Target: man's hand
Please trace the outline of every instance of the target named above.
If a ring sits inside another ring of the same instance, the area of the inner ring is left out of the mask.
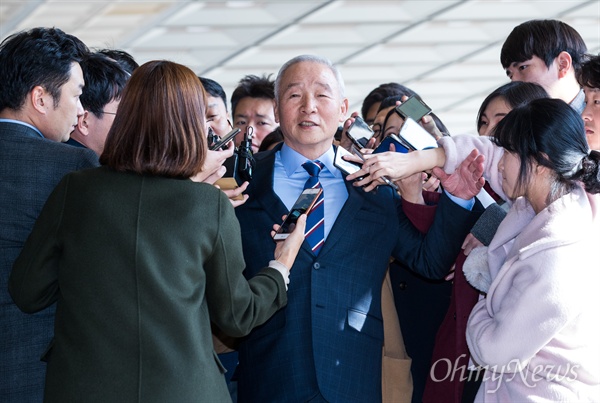
[[[465,200],[469,200],[477,195],[485,183],[485,179],[482,176],[484,169],[484,156],[480,154],[475,148],[452,174],[448,175],[443,169],[437,167],[433,168],[433,174],[439,178],[444,189],[455,196]]]

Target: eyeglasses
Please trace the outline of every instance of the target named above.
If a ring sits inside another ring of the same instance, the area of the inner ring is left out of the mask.
[[[117,114],[116,112],[112,112],[102,111],[103,114],[115,115]]]

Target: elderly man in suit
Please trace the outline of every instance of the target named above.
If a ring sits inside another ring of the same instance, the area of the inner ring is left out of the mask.
[[[467,208],[454,203],[447,194],[442,195],[433,224],[426,235],[422,235],[410,222],[401,208],[401,201],[389,186],[380,186],[376,192],[366,192],[344,180],[344,176],[333,164],[335,149],[332,143],[338,125],[345,120],[348,105],[340,73],[328,60],[315,56],[298,56],[283,65],[276,80],[276,116],[284,136],[284,144],[258,155],[254,179],[248,189],[249,201],[235,210],[241,225],[247,277],[256,274],[260,262],[273,253],[274,244],[265,230],[288,211],[306,184],[323,188],[322,212],[316,209],[309,215],[308,231],[312,217],[317,220],[299,253],[291,273],[288,306],[275,314],[268,322],[254,330],[239,346],[239,402],[277,401],[296,402],[350,401],[371,402],[381,401],[382,338],[381,289],[390,256],[395,256],[414,270],[429,277],[441,277],[448,272],[460,248],[461,242],[478,214],[469,210],[473,201],[463,201]],[[312,169],[318,165],[320,173]]]
[[[17,33],[4,40],[0,46],[0,76],[3,80],[0,90],[0,324],[0,402],[30,402],[42,400],[45,371],[45,365],[40,359],[50,343],[53,333],[54,307],[47,309],[35,315],[23,314],[14,304],[7,291],[7,281],[13,263],[28,236],[41,209],[50,193],[65,174],[72,171],[95,166],[99,163],[96,154],[91,150],[60,144],[67,140],[83,110],[79,97],[85,82],[78,62],[88,50],[80,40],[57,29],[35,28],[29,31]]]

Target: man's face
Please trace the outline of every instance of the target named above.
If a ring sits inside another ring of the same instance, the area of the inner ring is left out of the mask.
[[[83,115],[84,111],[80,101],[80,97],[84,84],[84,80],[81,68],[79,64],[74,62],[71,67],[69,80],[61,87],[60,94],[56,108],[54,106],[54,101],[48,92],[44,96],[44,106],[46,113],[38,128],[46,138],[59,142],[64,142],[68,140],[71,133],[77,124],[79,116]]]
[[[115,118],[115,114],[117,111],[120,100],[114,100],[106,104],[103,110],[104,112],[100,118],[97,117],[93,114],[86,111],[83,118],[87,120],[88,130],[87,142],[86,146],[94,151],[99,155],[101,154],[104,149],[104,145],[109,131]]]
[[[582,113],[582,117],[584,121],[586,136],[590,149],[596,150],[600,150],[600,89],[588,87],[584,87],[586,106]]]
[[[276,117],[280,124],[284,137],[285,143],[293,149],[308,158],[313,159],[323,154],[332,144],[334,136],[339,124],[344,121],[348,106],[348,100],[341,97],[338,83],[332,71],[325,65],[315,62],[306,61],[297,63],[288,68],[281,80],[279,90],[279,103],[276,107]]]
[[[557,88],[559,80],[558,61],[555,59],[549,68],[542,59],[534,55],[532,58],[526,61],[518,63],[514,62],[505,70],[507,75],[511,81],[516,81],[536,83],[542,86],[548,93],[552,97],[557,97]]]
[[[263,139],[270,133],[277,128],[274,112],[274,101],[266,98],[260,98],[244,97],[238,103],[234,112],[234,127],[238,127],[241,131],[236,137],[236,146],[242,142],[247,126],[253,126],[252,139],[252,148],[253,152],[257,152]]]
[[[222,137],[228,133],[231,129],[228,119],[228,116],[226,106],[221,98],[207,95],[207,101],[206,114],[207,126],[211,128],[220,137]]]

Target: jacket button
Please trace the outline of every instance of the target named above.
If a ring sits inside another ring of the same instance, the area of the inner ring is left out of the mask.
[[[399,289],[401,290],[405,290],[407,287],[407,283],[403,281],[399,283]]]
[[[319,270],[321,266],[320,267],[320,263],[316,262],[313,264],[313,268],[316,270]]]

